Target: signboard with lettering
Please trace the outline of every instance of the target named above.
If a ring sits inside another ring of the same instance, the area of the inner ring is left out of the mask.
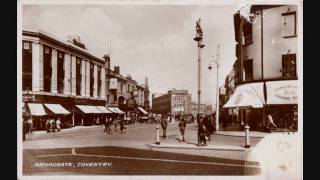
[[[117,89],[117,78],[111,78],[110,80],[110,84],[109,89]]]
[[[297,80],[288,80],[284,81],[274,81],[266,82],[267,94],[267,104],[298,104],[298,87]]]
[[[23,102],[35,102],[36,100],[34,95],[30,94],[24,94],[23,97]]]

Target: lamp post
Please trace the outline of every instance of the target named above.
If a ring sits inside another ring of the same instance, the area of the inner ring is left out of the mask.
[[[220,51],[220,45],[217,45],[217,50],[216,61],[213,62],[216,64],[217,69],[216,73],[217,72],[216,89],[216,113],[215,128],[216,132],[219,131],[219,106],[220,108],[219,103],[219,82],[218,84],[219,76],[219,58],[220,54],[219,49]],[[211,70],[212,68],[211,64],[209,64],[208,69]]]
[[[198,52],[198,101],[197,116],[197,120],[199,123],[200,109],[200,102],[201,86],[200,82],[201,78],[201,49],[205,46],[202,41],[203,37],[203,34],[200,23],[201,21],[201,19],[199,19],[196,23],[196,36],[193,40],[197,42]],[[199,143],[199,135],[198,137],[198,145]]]

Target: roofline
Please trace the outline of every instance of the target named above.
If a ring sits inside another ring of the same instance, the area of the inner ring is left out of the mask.
[[[95,60],[101,63],[105,63],[105,61],[104,60],[97,57],[91,54],[90,53],[80,49],[73,47],[73,46],[66,43],[62,42],[56,38],[53,37],[49,35],[42,32],[37,32],[25,30],[23,30],[22,33],[22,35],[30,36],[35,37],[39,37],[41,40],[41,38],[46,39],[53,42],[65,47],[69,48],[77,52],[94,59]]]

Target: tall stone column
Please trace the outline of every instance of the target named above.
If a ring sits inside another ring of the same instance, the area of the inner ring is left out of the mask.
[[[86,62],[83,58],[81,61],[81,96],[85,96],[86,86],[86,81],[85,83],[86,77]]]
[[[105,68],[103,66],[101,69],[101,73],[100,76],[101,74],[100,80],[101,78],[101,96],[100,97],[105,99],[106,98],[105,94],[106,88],[105,86],[106,80]]]
[[[86,61],[86,79],[85,77],[86,81],[86,95],[84,96],[89,97],[90,97],[90,62],[88,61]]]
[[[72,88],[70,89],[72,89],[71,93],[72,95],[76,95],[76,58],[75,56],[71,56],[72,71],[71,74],[72,82],[71,80],[72,84],[71,82]]]
[[[42,91],[43,89],[43,45],[36,43],[32,43],[32,81],[32,91]]]
[[[97,90],[98,90],[97,75],[98,75],[97,66],[98,65],[94,64],[94,73],[93,71],[94,77],[94,83],[93,87],[94,85],[93,89],[94,93],[93,92],[93,97],[97,98],[98,96]]]
[[[71,71],[70,67],[71,69],[70,63],[71,65],[71,58],[70,54],[65,54],[64,63],[64,68],[65,72],[64,77],[64,93],[68,95],[72,94],[71,93]]]
[[[51,92],[53,93],[57,93],[57,51],[56,49],[52,49],[52,56],[51,56],[52,58],[51,63],[52,71],[51,86]]]

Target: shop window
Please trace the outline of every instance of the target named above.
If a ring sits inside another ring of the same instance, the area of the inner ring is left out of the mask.
[[[297,76],[296,71],[296,54],[285,54],[287,55],[282,55],[282,77],[285,78],[293,78]]]
[[[288,12],[286,13],[282,13],[282,36],[285,38],[296,37],[296,12]],[[290,9],[287,10],[290,11]]]
[[[253,60],[251,59],[247,60],[244,62],[245,80],[245,81],[249,81],[253,80]]]
[[[25,90],[32,90],[32,50],[31,45],[32,43],[28,41],[23,41],[23,49],[22,66],[22,89]]]

